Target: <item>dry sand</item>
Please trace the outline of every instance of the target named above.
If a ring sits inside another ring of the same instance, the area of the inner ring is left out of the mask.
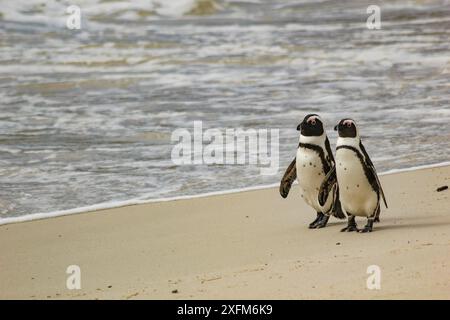
[[[281,199],[276,188],[194,199],[139,205],[35,221],[0,226],[0,298],[48,299],[69,298],[94,299],[137,299],[148,298],[165,299],[204,298],[245,299],[249,298],[276,299],[349,299],[450,298],[450,190],[436,192],[437,187],[450,184],[450,166],[388,175],[381,177],[390,209],[382,211],[381,221],[370,234],[346,233],[338,232],[346,223],[332,218],[328,227],[320,230],[308,230],[307,225],[316,215],[302,201],[295,186],[287,199]],[[67,290],[66,285],[66,267],[77,264],[81,269],[81,290]],[[368,290],[366,285],[368,265],[378,265],[381,269],[381,290]],[[365,224],[364,219],[358,219],[359,226]]]

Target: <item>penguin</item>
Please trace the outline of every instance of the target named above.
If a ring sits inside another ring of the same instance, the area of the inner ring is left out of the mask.
[[[285,199],[288,195],[292,184],[297,178],[301,197],[306,203],[315,210],[317,214],[315,220],[308,225],[310,229],[322,228],[326,226],[331,214],[340,219],[344,219],[345,215],[340,207],[338,187],[336,183],[330,183],[327,194],[323,196],[323,204],[319,204],[318,197],[320,187],[323,181],[335,164],[329,141],[324,129],[323,122],[317,114],[307,114],[297,128],[300,134],[296,156],[287,169],[281,181],[279,191],[281,196]]]
[[[385,196],[375,168],[360,138],[358,129],[354,120],[347,118],[342,120],[333,128],[338,131],[338,138],[336,146],[336,166],[330,171],[320,189],[319,196],[319,204],[325,200],[323,193],[327,193],[330,188],[329,185],[337,180],[340,191],[340,199],[342,207],[348,215],[348,225],[340,231],[346,232],[358,231],[363,233],[372,232],[374,221],[379,223],[380,210],[380,199],[382,196],[385,207],[388,208]],[[368,221],[364,229],[359,230],[355,221],[355,216],[360,216],[367,217]]]

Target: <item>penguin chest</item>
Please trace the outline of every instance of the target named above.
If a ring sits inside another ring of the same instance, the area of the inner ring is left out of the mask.
[[[296,167],[300,193],[305,202],[317,211],[325,212],[329,210],[323,210],[323,209],[318,202],[318,191],[325,176],[321,159],[318,153],[313,150],[305,148],[299,148],[297,152],[296,163]],[[330,207],[330,204],[326,203],[324,207]]]
[[[343,148],[336,151],[336,166],[337,178],[339,186],[340,196],[341,203],[347,213],[358,216],[371,216],[375,211],[378,201],[377,195],[370,184],[366,176],[363,165],[357,154],[353,151],[348,149]]]

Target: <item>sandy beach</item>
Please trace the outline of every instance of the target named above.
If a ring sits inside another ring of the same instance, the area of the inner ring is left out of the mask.
[[[438,187],[450,184],[450,166],[385,175],[381,178],[390,208],[382,211],[380,222],[371,234],[344,233],[338,232],[346,223],[332,218],[327,229],[309,230],[306,225],[314,219],[314,213],[301,200],[295,185],[288,199],[281,199],[276,188],[201,198],[131,206],[41,220],[0,226],[0,299],[251,299],[416,299],[450,299],[450,190],[436,192]],[[66,270],[69,265],[78,265],[81,269],[81,290],[66,289]],[[381,271],[381,290],[370,290],[366,288],[367,268],[371,265],[378,265]],[[364,220],[359,218],[358,225],[363,226]]]

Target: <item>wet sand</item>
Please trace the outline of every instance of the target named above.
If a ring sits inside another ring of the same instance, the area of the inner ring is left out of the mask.
[[[450,299],[450,190],[436,191],[438,187],[450,184],[450,166],[381,176],[381,180],[388,200],[389,210],[382,209],[381,220],[371,234],[344,233],[338,232],[346,223],[332,218],[327,229],[310,230],[306,227],[316,214],[302,202],[295,185],[288,199],[282,199],[275,188],[202,198],[138,205],[21,223],[0,226],[0,298],[43,299],[201,299],[205,298],[242,299],[252,298],[273,299],[405,299],[424,298]],[[81,269],[81,290],[68,290],[66,286],[66,270],[69,265],[78,265]],[[378,265],[381,271],[381,290],[369,290],[366,285],[367,269],[371,265]],[[359,226],[365,225],[364,219],[358,219]]]

